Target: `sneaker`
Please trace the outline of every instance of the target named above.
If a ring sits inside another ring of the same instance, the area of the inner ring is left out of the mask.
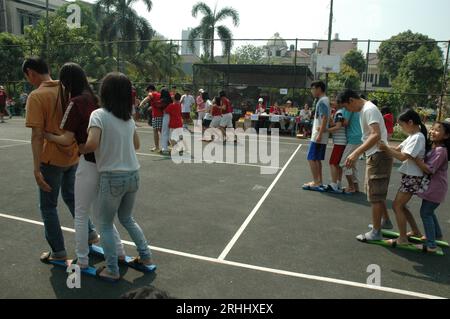
[[[150,151],[150,152],[155,153],[159,153],[162,151],[160,149],[155,147],[156,148],[152,148]]]
[[[392,224],[391,220],[383,220],[381,226],[383,230],[393,230],[394,228],[393,224]]]

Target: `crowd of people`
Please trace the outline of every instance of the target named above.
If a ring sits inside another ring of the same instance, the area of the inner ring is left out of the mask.
[[[140,265],[153,265],[152,257],[147,238],[132,215],[140,183],[139,171],[140,165],[135,152],[141,147],[133,114],[148,103],[152,114],[150,123],[154,130],[154,151],[168,154],[170,145],[174,148],[183,143],[183,131],[187,129],[193,104],[197,104],[199,115],[195,125],[214,128],[221,132],[224,140],[234,138],[226,135],[226,130],[233,127],[232,117],[233,107],[224,90],[212,99],[203,89],[195,99],[187,88],[182,96],[174,88],[157,91],[155,85],[148,85],[146,98],[138,104],[135,90],[127,77],[120,73],[110,73],[102,79],[98,97],[93,91],[82,68],[74,63],[66,63],[59,72],[59,81],[52,80],[47,63],[42,58],[27,58],[22,67],[25,78],[35,89],[27,98],[26,126],[32,130],[31,140],[35,180],[39,188],[39,205],[45,228],[45,236],[52,251],[41,253],[42,262],[67,261],[68,256],[59,220],[57,208],[59,193],[74,218],[76,255],[75,263],[82,269],[89,267],[89,246],[100,241],[105,253],[106,266],[97,270],[98,278],[114,282],[120,279],[118,263],[126,257],[119,233],[114,223],[116,216],[136,245],[138,256],[131,262]],[[351,90],[347,90],[331,101],[326,95],[326,85],[321,81],[312,83],[311,92],[316,101],[314,115],[306,104],[300,118],[313,122],[308,157],[313,180],[302,187],[307,190],[359,193],[361,183],[358,178],[357,162],[364,154],[367,159],[365,184],[368,200],[372,206],[372,230],[357,237],[361,241],[383,240],[381,229],[392,229],[386,203],[394,158],[404,162],[400,168],[401,185],[394,202],[394,210],[401,237],[388,243],[393,246],[407,245],[409,236],[423,236],[407,204],[415,194],[422,199],[421,216],[424,224],[426,244],[419,248],[432,253],[437,249],[436,241],[443,237],[435,211],[444,200],[447,192],[447,174],[450,145],[450,124],[445,122],[435,123],[429,133],[416,111],[408,110],[399,117],[400,127],[409,136],[400,146],[390,146],[385,119],[377,106]],[[322,170],[330,134],[334,145],[330,161],[331,182],[325,186]],[[269,113],[277,115],[283,112],[275,105]],[[343,190],[342,177],[346,177],[348,187]],[[261,100],[257,111],[263,112]],[[408,223],[413,231],[407,233]]]
[[[313,181],[303,185],[303,189],[321,192],[331,191],[335,193],[350,194],[359,192],[361,183],[358,179],[357,163],[361,156],[366,156],[365,192],[372,207],[372,228],[369,232],[356,236],[360,242],[384,241],[382,230],[393,229],[386,203],[394,159],[403,162],[399,169],[401,185],[394,201],[393,206],[400,235],[398,239],[388,239],[385,243],[393,247],[410,245],[409,238],[414,237],[421,238],[426,244],[415,246],[418,250],[434,253],[438,250],[436,240],[442,240],[443,234],[436,213],[437,208],[444,202],[448,189],[447,174],[450,148],[450,122],[437,122],[428,131],[419,114],[410,108],[399,116],[398,123],[408,138],[398,146],[388,144],[393,131],[394,119],[388,108],[379,109],[374,103],[363,98],[353,90],[347,90],[331,101],[326,95],[326,84],[319,81],[312,84],[311,93],[317,100],[311,141],[308,153],[308,159],[313,177]],[[333,149],[329,163],[331,172],[331,183],[325,186],[322,170],[330,133],[333,134]],[[407,204],[414,195],[422,199],[420,213],[426,234],[421,232]],[[342,179],[345,174],[348,186],[345,190],[342,186]],[[331,121],[332,108],[336,110]],[[411,232],[407,232],[408,223],[411,228]]]
[[[22,92],[19,97],[19,103],[16,103],[16,99],[12,96],[8,94],[4,86],[0,86],[0,123],[5,123],[5,117],[12,119],[15,114],[19,113],[19,115],[24,115],[26,103],[28,96],[27,92]],[[19,109],[18,111],[17,106]]]

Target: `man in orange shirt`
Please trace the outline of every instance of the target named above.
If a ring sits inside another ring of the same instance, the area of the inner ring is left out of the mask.
[[[34,167],[34,176],[40,192],[40,208],[45,230],[45,236],[51,248],[51,252],[46,252],[41,255],[41,261],[46,262],[50,260],[67,260],[67,254],[57,210],[58,197],[60,190],[64,201],[74,217],[74,191],[75,177],[78,161],[78,149],[75,139],[70,146],[63,146],[44,140],[44,133],[52,133],[60,136],[64,133],[60,128],[63,116],[62,94],[59,82],[51,79],[48,66],[41,58],[28,58],[23,64],[22,69],[27,81],[36,88],[28,97],[26,108],[26,126],[32,129],[32,135],[31,139]],[[90,231],[89,238],[91,243],[98,241],[98,236],[91,222],[89,226]]]

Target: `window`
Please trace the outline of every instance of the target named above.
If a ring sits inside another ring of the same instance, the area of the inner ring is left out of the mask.
[[[378,74],[375,74],[375,78],[374,83],[376,85],[378,81]]]
[[[276,56],[279,57],[281,57],[281,50],[277,50],[276,52]]]
[[[373,83],[374,78],[373,75],[373,74],[368,75],[370,76],[369,81],[367,81]]]
[[[40,18],[40,16],[38,15],[29,13],[29,12],[18,10],[19,19],[20,23],[20,30],[21,34],[24,34],[25,28],[26,26],[30,25],[35,26],[39,20]]]

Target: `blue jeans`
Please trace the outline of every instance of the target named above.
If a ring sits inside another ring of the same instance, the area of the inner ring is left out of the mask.
[[[422,220],[424,225],[425,233],[427,240],[427,247],[433,249],[437,248],[436,238],[442,238],[442,232],[439,223],[435,214],[435,210],[441,205],[436,203],[434,203],[423,199],[420,212]]]
[[[117,215],[120,222],[128,232],[135,244],[142,260],[147,260],[151,259],[151,252],[144,234],[142,230],[132,216],[132,212],[139,187],[139,174],[137,170],[136,172],[114,172],[100,173],[100,183],[98,199],[99,223],[102,245],[104,250],[107,267],[109,272],[115,276],[119,276],[118,258],[117,254],[113,223],[116,216]]]
[[[53,190],[49,193],[45,192],[39,189],[40,203],[40,209],[45,230],[45,237],[51,248],[53,257],[62,258],[67,256],[64,242],[64,238],[60,223],[57,209],[58,199],[60,191],[63,199],[73,217],[75,212],[74,205],[75,204],[74,193],[75,177],[77,169],[77,165],[67,168],[63,168],[45,164],[41,164],[40,169],[43,176],[46,182]],[[90,220],[89,223],[89,232],[93,232],[95,229]]]

